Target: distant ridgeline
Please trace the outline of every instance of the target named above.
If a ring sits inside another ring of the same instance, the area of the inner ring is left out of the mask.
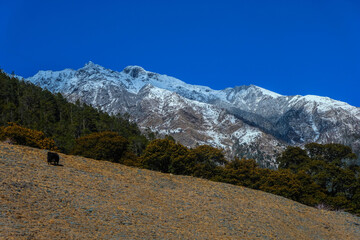
[[[360,215],[360,167],[356,162],[357,157],[350,147],[339,144],[326,144],[308,143],[304,149],[297,147],[288,147],[278,158],[279,169],[275,170],[260,168],[254,159],[226,159],[222,151],[213,147],[205,145],[189,148],[177,143],[171,136],[167,136],[163,139],[154,139],[154,134],[149,132],[147,137],[142,134],[136,124],[119,115],[111,116],[78,101],[74,104],[69,102],[59,94],[55,94],[27,82],[20,81],[0,71],[0,140],[7,140],[14,143],[79,155],[100,160],[105,160],[167,173],[193,176],[243,186],[268,192],[288,198],[310,206],[335,210],[343,210]]]
[[[129,141],[129,148],[135,155],[140,155],[146,146],[148,141],[146,137],[142,135],[136,124],[130,122],[121,115],[112,116],[88,105],[83,104],[78,101],[74,104],[69,102],[60,94],[55,94],[34,85],[28,82],[21,81],[14,77],[10,77],[1,70],[0,75],[0,126],[7,126],[10,121],[24,127],[44,132],[45,136],[54,139],[57,147],[62,153],[70,153],[73,148],[75,143],[75,139],[93,133],[107,131],[115,132]]]

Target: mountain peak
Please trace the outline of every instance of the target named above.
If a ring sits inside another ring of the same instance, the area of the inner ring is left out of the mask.
[[[145,69],[139,66],[126,66],[128,67],[124,68],[123,72],[127,74],[128,74],[134,78],[136,78],[141,75],[144,75],[148,72]]]
[[[88,67],[96,65],[91,61],[87,62],[84,66],[84,67]]]
[[[87,62],[84,66],[83,69],[97,69],[101,68],[102,69],[103,67],[99,65],[94,63],[91,61]]]
[[[263,88],[255,85],[252,85],[251,83],[250,87],[254,89],[256,89],[262,93],[263,95],[272,96],[270,97],[275,98],[281,97],[283,96],[279,94],[269,90]]]

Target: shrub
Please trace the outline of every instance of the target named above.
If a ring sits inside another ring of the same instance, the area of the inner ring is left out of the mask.
[[[222,175],[223,166],[227,161],[224,156],[222,150],[212,147],[208,145],[202,145],[195,148],[196,149],[191,149],[188,157],[189,167],[192,176],[205,178],[207,179],[211,179],[218,180],[218,175]]]
[[[99,160],[107,160],[113,162],[122,163],[126,152],[127,152],[128,142],[125,138],[114,132],[106,131],[105,132],[95,133],[90,134],[86,136],[81,137],[77,139],[74,149],[72,150],[72,154],[79,155],[86,157],[93,158]]]
[[[57,151],[58,149],[55,144],[54,140],[49,138],[46,138],[44,133],[40,131],[35,130],[26,128],[20,126],[15,123],[8,123],[8,127],[1,127],[0,130],[0,140],[4,141],[5,140],[9,139],[12,143],[20,145],[24,145],[28,146],[42,149],[46,149],[54,151]]]
[[[251,159],[241,159],[235,158],[234,160],[227,163],[224,168],[223,173],[218,179],[218,181],[225,182],[232,184],[239,185],[252,188],[257,188],[257,184],[259,183],[261,176],[259,167],[255,160]]]
[[[157,139],[150,142],[146,148],[143,155],[141,157],[141,163],[142,167],[153,170],[160,171],[165,173],[184,174],[188,174],[187,169],[188,164],[187,163],[188,149],[181,144],[177,144],[173,141],[168,139]]]

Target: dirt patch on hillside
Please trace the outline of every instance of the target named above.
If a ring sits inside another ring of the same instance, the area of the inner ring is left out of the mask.
[[[184,176],[177,176],[123,166],[119,164],[60,154],[60,162],[63,166],[48,165],[45,159],[48,151],[0,143],[0,238],[5,239],[360,239],[360,219],[348,213],[321,211],[278,196],[237,186]]]

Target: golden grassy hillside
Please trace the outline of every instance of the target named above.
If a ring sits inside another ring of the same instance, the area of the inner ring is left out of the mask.
[[[237,186],[184,176],[175,176],[146,170],[142,170],[108,162],[89,159],[74,156],[60,155],[60,162],[63,166],[47,165],[46,158],[47,151],[26,147],[0,143],[0,239],[7,239],[360,239],[360,219],[348,213],[323,211],[312,208],[278,196]]]

